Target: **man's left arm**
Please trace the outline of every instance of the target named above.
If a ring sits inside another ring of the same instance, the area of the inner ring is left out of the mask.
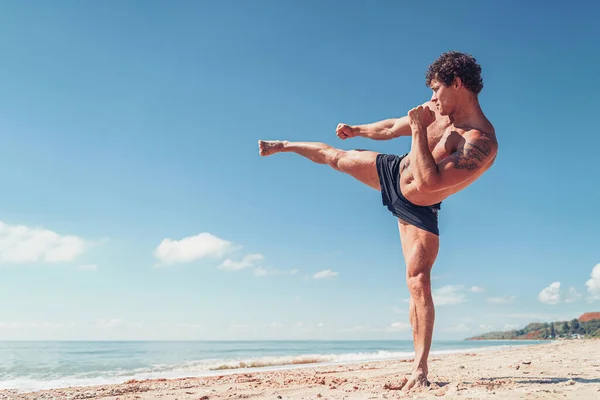
[[[427,131],[421,122],[418,111],[411,119],[413,141],[411,161],[411,166],[417,188],[420,192],[427,193],[442,191],[460,184],[466,181],[477,173],[480,168],[486,165],[495,154],[494,146],[491,140],[476,130],[468,132],[465,136],[465,142],[463,146],[457,149],[454,153],[437,163],[435,161],[427,143]]]

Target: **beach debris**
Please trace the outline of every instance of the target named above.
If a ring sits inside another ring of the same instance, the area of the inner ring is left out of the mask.
[[[209,397],[206,395],[203,396],[198,399],[199,400],[209,400]]]
[[[460,369],[465,369],[465,366],[464,365],[460,365],[459,368]]]
[[[574,385],[576,383],[573,379],[569,379],[566,383],[569,385]]]
[[[531,364],[531,361],[523,361],[522,364],[529,365]]]

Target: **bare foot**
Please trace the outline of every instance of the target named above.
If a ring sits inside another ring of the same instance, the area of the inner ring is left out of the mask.
[[[276,153],[282,151],[286,141],[272,141],[258,140],[259,148],[259,152],[261,156],[268,156]]]
[[[398,384],[392,384],[388,383],[384,385],[384,389],[393,390],[400,390],[404,392],[407,392],[413,389],[423,389],[429,387],[430,383],[427,379],[427,377],[424,373],[419,371],[415,371],[409,378],[403,377]]]

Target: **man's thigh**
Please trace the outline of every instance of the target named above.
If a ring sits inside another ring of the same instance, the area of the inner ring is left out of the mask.
[[[337,165],[339,170],[352,176],[356,179],[378,191],[381,190],[377,168],[377,156],[379,153],[372,151],[359,149],[355,150],[345,151],[342,156],[338,161]]]
[[[437,257],[439,249],[439,236],[410,224],[398,218],[398,223],[400,235],[402,250],[404,256],[407,269],[407,277],[415,276],[420,273],[429,273]]]

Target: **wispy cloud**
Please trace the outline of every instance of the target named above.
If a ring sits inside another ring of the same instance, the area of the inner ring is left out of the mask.
[[[323,279],[335,277],[339,275],[339,273],[337,272],[335,272],[329,269],[325,270],[323,270],[316,273],[313,276],[314,279]]]
[[[432,295],[434,303],[437,306],[449,305],[462,303],[462,302],[466,301],[466,297],[464,293],[463,294],[464,288],[459,285],[447,285],[440,288],[436,289],[432,291]]]
[[[204,258],[220,258],[229,252],[233,250],[233,243],[206,232],[193,236],[186,237],[180,240],[175,240],[168,238],[163,239],[153,253],[153,256],[158,259],[161,265],[167,265],[179,263],[185,263]]]
[[[10,225],[0,221],[0,263],[10,263],[19,264],[36,262],[55,263],[73,261],[90,247],[92,243],[79,236],[71,235],[62,235],[50,230],[41,227],[37,228],[28,227],[23,225]]]
[[[261,266],[254,268],[254,274],[255,276],[260,277],[270,275],[295,275],[300,271],[297,269],[293,269],[288,271],[286,270],[280,270],[272,268],[268,268],[260,267]]]
[[[468,288],[469,291],[475,293],[479,293],[484,292],[484,288],[476,286],[472,286],[469,290]]]
[[[257,262],[264,260],[264,255],[257,253],[253,254],[249,254],[244,257],[240,261],[235,261],[232,259],[227,259],[223,261],[219,268],[225,270],[238,271],[243,269],[248,268],[254,267]]]
[[[587,288],[589,294],[588,299],[589,301],[600,300],[600,263],[593,267],[592,271],[590,275],[591,279],[587,280],[585,284]]]
[[[394,322],[390,324],[386,330],[386,331],[391,332],[397,332],[404,331],[412,329],[410,324],[409,323],[401,322]]]
[[[502,297],[491,297],[487,298],[487,301],[491,303],[498,304],[508,304],[513,302],[516,298],[515,296],[506,296]]]
[[[570,303],[578,301],[582,296],[574,287],[570,287],[568,292],[569,293],[565,294],[565,301],[566,303]]]

